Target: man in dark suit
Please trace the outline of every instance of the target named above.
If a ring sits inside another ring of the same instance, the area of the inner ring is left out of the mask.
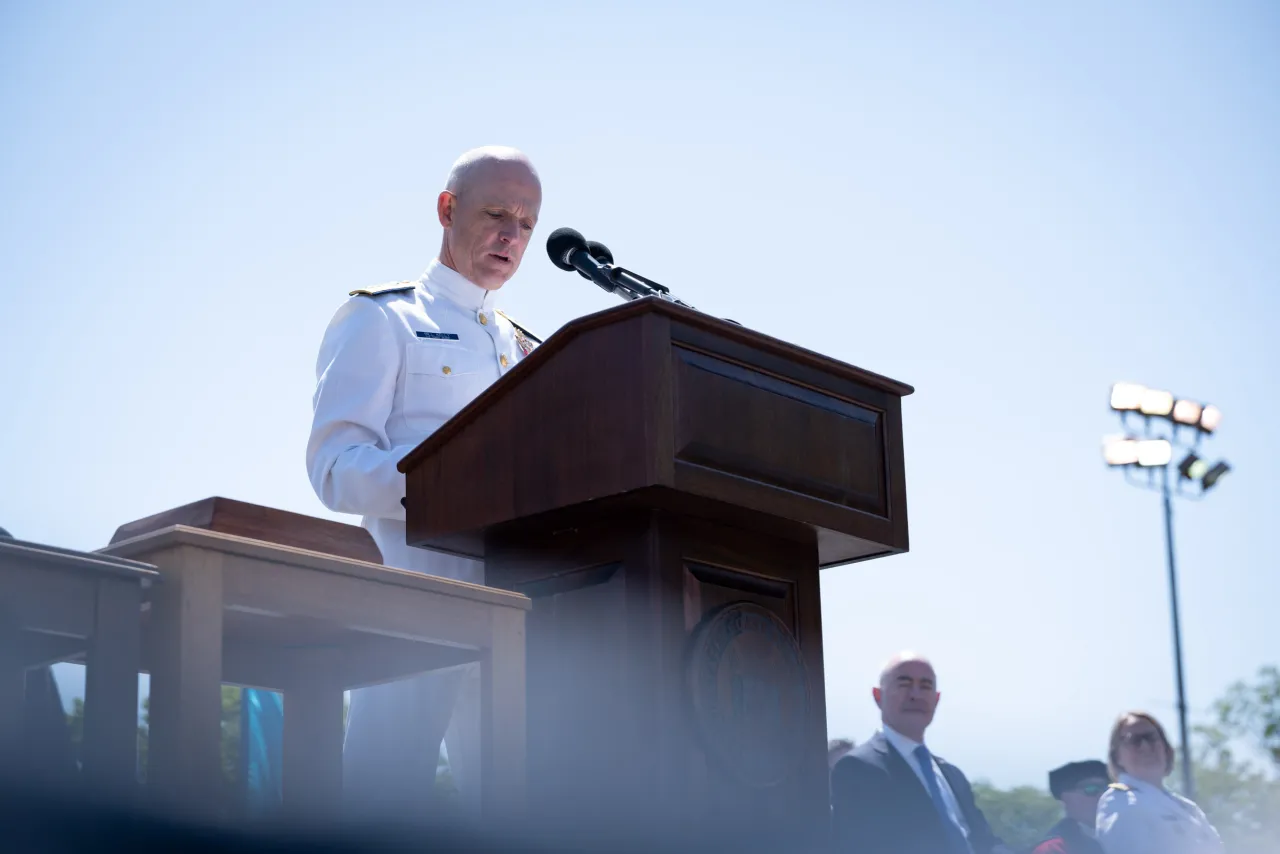
[[[1010,851],[997,837],[976,805],[970,784],[961,770],[932,754],[924,744],[924,732],[932,721],[940,695],[932,665],[921,656],[905,653],[892,658],[882,672],[879,685],[871,693],[881,712],[883,729],[836,764],[832,772],[833,830],[837,850],[867,854],[1005,854]]]

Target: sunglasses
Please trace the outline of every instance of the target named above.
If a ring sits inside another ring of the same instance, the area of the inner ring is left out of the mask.
[[[1075,791],[1090,797],[1099,795],[1106,790],[1108,784],[1102,783],[1093,782],[1086,783],[1076,787]]]
[[[1123,735],[1122,739],[1126,744],[1136,747],[1144,743],[1150,744],[1154,746],[1158,746],[1162,743],[1159,734],[1154,731],[1149,730],[1142,732],[1130,732]]]

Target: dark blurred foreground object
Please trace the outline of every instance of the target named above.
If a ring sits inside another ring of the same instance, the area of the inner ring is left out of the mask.
[[[60,854],[125,851],[134,854],[153,852],[192,854],[216,852],[291,854],[298,852],[458,852],[462,854],[518,854],[720,854],[819,854],[819,850],[796,845],[788,840],[765,841],[758,838],[743,838],[721,828],[705,838],[679,838],[662,830],[622,828],[609,832],[555,832],[524,825],[506,830],[486,828],[482,831],[456,826],[344,826],[332,823],[301,829],[260,825],[250,829],[187,823],[157,813],[111,805],[50,787],[10,778],[0,781],[0,824],[5,854]]]

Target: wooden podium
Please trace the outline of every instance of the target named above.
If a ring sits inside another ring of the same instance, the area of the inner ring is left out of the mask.
[[[901,407],[908,386],[668,302],[647,298],[578,319],[563,328],[403,459],[409,544],[485,559],[487,585],[519,591],[534,601],[528,621],[528,765],[531,814],[554,820],[649,823],[718,833],[715,827],[817,839],[828,832],[829,807],[819,569],[908,550]]]

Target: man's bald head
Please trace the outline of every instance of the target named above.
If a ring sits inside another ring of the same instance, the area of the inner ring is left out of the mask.
[[[940,695],[933,666],[925,656],[910,651],[899,653],[890,658],[881,671],[879,685],[873,689],[873,697],[880,708],[884,724],[914,741],[923,743],[925,730],[932,721]]]
[[[517,149],[504,146],[485,146],[467,151],[456,160],[437,201],[438,218],[444,230],[439,260],[475,284],[490,290],[500,288],[517,270],[536,224],[541,204],[541,186],[539,177],[528,157]]]
[[[444,189],[455,195],[462,195],[467,187],[497,169],[503,168],[525,171],[540,187],[540,180],[532,163],[525,153],[513,147],[492,145],[474,148],[462,154],[451,167]]]
[[[883,689],[889,681],[893,679],[898,668],[902,665],[908,663],[920,665],[927,667],[929,672],[936,678],[932,665],[928,658],[918,653],[911,651],[902,651],[889,658],[884,665],[880,673],[879,686]]]

